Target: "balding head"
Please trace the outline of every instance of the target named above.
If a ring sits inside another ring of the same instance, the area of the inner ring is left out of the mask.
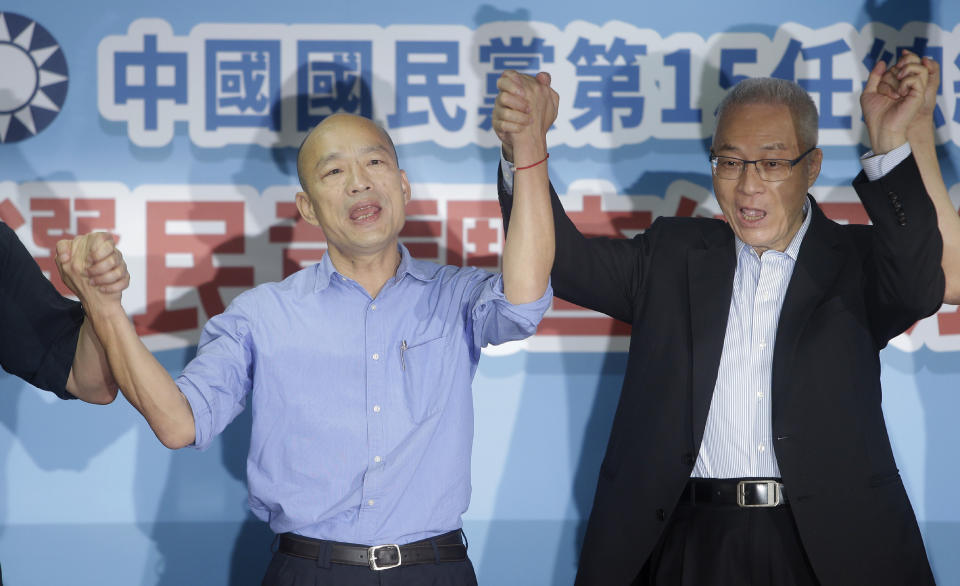
[[[297,206],[302,216],[307,222],[323,229],[330,254],[339,270],[346,270],[344,263],[362,258],[385,257],[396,260],[398,238],[405,221],[405,207],[410,197],[410,187],[405,174],[398,166],[395,149],[389,136],[368,118],[338,113],[327,118],[311,132],[301,146],[298,156],[298,171],[303,191],[297,194]]]
[[[393,158],[393,162],[399,167],[397,152],[391,137],[382,127],[365,117],[344,113],[337,113],[327,117],[313,128],[304,139],[298,151],[297,164],[298,177],[302,188],[307,189],[305,181],[305,171],[309,168],[315,167],[318,162],[315,154],[312,158],[310,154],[315,150],[315,145],[323,134],[334,129],[349,133],[351,128],[373,128],[380,134],[385,144],[389,146],[389,152]]]

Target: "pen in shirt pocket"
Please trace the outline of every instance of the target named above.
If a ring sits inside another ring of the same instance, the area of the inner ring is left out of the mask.
[[[401,341],[400,348],[401,371],[405,371],[405,361],[404,354],[408,347],[405,339]]]

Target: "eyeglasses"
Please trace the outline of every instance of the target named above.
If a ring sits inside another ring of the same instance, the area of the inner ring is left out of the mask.
[[[793,160],[785,159],[769,159],[745,160],[733,157],[721,156],[711,154],[709,160],[712,166],[714,175],[721,179],[735,180],[739,178],[748,164],[753,164],[762,180],[769,182],[777,182],[786,180],[790,175],[793,168],[806,156],[818,147],[814,146]]]

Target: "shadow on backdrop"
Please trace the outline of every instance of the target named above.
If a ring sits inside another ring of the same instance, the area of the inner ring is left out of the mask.
[[[925,347],[911,353],[889,350],[884,353],[884,363],[917,379],[918,395],[923,411],[925,457],[924,476],[922,482],[924,509],[916,512],[925,520],[920,523],[929,559],[939,583],[956,581],[960,575],[960,561],[955,554],[960,537],[960,509],[947,488],[954,485],[957,479],[956,468],[944,464],[955,459],[955,442],[956,413],[960,412],[960,396],[956,392],[956,381],[960,379],[959,352],[937,352]],[[933,16],[932,2],[928,0],[913,2],[906,11],[902,4],[893,0],[883,2],[868,0],[863,7],[864,24],[879,23],[898,28],[912,21],[931,23]],[[881,58],[889,63],[906,47],[919,55],[938,59],[942,71],[947,71],[941,46],[928,46],[929,33],[924,37],[915,37],[909,46],[888,47],[875,40],[873,59]],[[956,151],[949,142],[937,150],[946,185],[957,182],[957,166],[949,154]],[[956,319],[956,314],[941,314],[927,319],[938,320],[942,332],[952,327],[947,323]],[[938,128],[946,122],[939,107],[934,117]],[[877,37],[880,31],[879,27],[873,26]],[[885,389],[888,394],[898,389]],[[939,94],[944,93],[942,85]]]
[[[129,428],[129,420],[123,416],[116,403],[109,406],[90,405],[79,401],[62,401],[46,391],[40,391],[13,375],[0,371],[0,424],[7,429],[37,467],[45,471],[81,471]],[[15,144],[1,144],[3,166],[14,170],[25,181],[43,183],[51,180],[67,182],[76,181],[75,176],[69,172],[56,172],[51,176],[40,177]],[[15,230],[30,221],[28,209],[19,210],[19,216],[10,208],[5,208],[1,219]],[[7,497],[0,499],[0,536],[7,525]],[[6,465],[12,443],[1,446],[0,462]],[[14,479],[8,476],[2,482],[0,493],[8,496],[11,492],[6,485]],[[55,140],[48,134],[41,136],[35,140]],[[45,242],[25,243],[28,246],[43,246]],[[71,430],[68,436],[62,436],[63,430]],[[59,282],[59,275],[54,275],[55,281]]]

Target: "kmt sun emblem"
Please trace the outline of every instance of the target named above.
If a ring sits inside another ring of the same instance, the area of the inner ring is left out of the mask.
[[[58,114],[65,100],[68,86],[68,73],[66,61],[60,46],[50,33],[38,23],[26,17],[11,12],[0,12],[0,91],[0,143],[17,142],[31,137],[46,128]]]

